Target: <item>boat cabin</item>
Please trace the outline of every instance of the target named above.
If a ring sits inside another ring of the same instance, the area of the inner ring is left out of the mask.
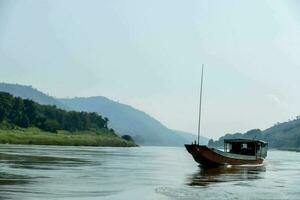
[[[265,142],[260,140],[242,139],[225,139],[224,142],[224,152],[226,152],[236,154],[254,156],[261,157],[265,158],[267,155],[267,151],[268,143]]]

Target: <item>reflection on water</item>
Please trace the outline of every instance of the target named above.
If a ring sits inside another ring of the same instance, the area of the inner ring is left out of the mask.
[[[193,174],[192,176],[188,178],[189,182],[188,185],[193,186],[206,186],[210,184],[224,182],[240,181],[247,180],[251,180],[260,179],[264,178],[264,174],[266,170],[266,167],[262,165],[263,166],[227,166],[215,168],[201,168],[198,172]]]
[[[270,151],[264,166],[248,167],[228,167],[209,169],[200,169],[184,148],[158,147],[112,148],[90,147],[36,146],[14,145],[0,145],[0,199],[26,200],[55,199],[61,200],[96,199],[112,200],[137,199],[150,200],[157,199],[162,200],[227,199],[300,199],[299,187],[300,183],[300,158],[299,153],[279,151]]]
[[[19,152],[12,154],[0,153],[0,162],[3,167],[0,170],[0,199],[6,199],[10,196],[3,195],[3,194],[24,193],[31,193],[27,189],[23,190],[21,185],[33,184],[39,180],[46,179],[50,178],[46,172],[42,175],[38,173],[34,174],[26,173],[25,170],[35,170],[33,171],[38,172],[37,170],[47,171],[62,168],[78,167],[88,162],[80,159],[74,158],[54,157],[50,156],[28,155],[24,155]],[[4,172],[8,170],[12,172],[11,173]],[[8,169],[4,167],[6,166],[10,167]]]
[[[0,153],[0,161],[6,163],[7,163],[13,168],[20,168],[41,169],[52,169],[60,166],[63,167],[67,167],[78,166],[88,162],[83,160],[74,158],[55,157],[47,156],[34,156],[14,154],[10,154]]]
[[[2,172],[0,174],[0,186],[7,185],[14,185],[25,184],[30,182],[30,177],[21,175],[10,174]]]

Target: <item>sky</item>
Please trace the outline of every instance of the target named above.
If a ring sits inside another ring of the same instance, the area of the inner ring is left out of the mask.
[[[105,96],[119,102],[125,103],[148,113],[170,128],[196,133],[197,129],[200,80],[201,76],[201,65],[205,64],[204,72],[202,125],[201,134],[215,139],[227,133],[243,132],[255,128],[265,129],[277,123],[289,120],[300,114],[300,3],[296,0],[229,0],[225,1],[209,0],[150,0],[30,0],[0,0],[0,82],[15,83],[29,85],[55,97],[95,96]]]

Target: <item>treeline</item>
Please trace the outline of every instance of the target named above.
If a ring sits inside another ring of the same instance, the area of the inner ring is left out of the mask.
[[[298,116],[295,120],[291,120],[287,122],[282,123],[278,123],[275,125],[267,129],[262,131],[259,129],[254,129],[249,131],[245,133],[226,134],[226,135],[221,137],[217,140],[216,141],[210,140],[208,145],[214,147],[223,147],[223,143],[224,139],[234,139],[238,138],[247,139],[257,139],[266,141],[269,143],[269,147],[281,149],[299,149],[300,151],[300,119]]]
[[[95,129],[107,129],[108,119],[101,116],[96,113],[79,112],[71,111],[67,111],[59,109],[55,106],[41,105],[31,100],[15,97],[8,93],[0,92],[0,123],[7,122],[10,124],[24,128],[31,127],[29,126],[37,127],[43,130],[53,132],[57,132],[57,130],[80,131]]]

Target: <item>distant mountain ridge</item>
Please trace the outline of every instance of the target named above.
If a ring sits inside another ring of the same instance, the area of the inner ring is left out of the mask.
[[[60,99],[49,96],[35,89],[30,86],[26,86],[15,84],[0,83],[0,91],[4,91],[23,98],[31,99],[39,103],[43,104],[56,105],[57,107],[69,110],[93,112],[97,112],[103,116],[109,118],[109,126],[116,130],[116,131],[122,135],[128,134],[134,138],[137,144],[142,145],[172,146],[181,146],[186,143],[190,143],[196,139],[196,135],[195,135],[181,131],[172,130],[166,127],[157,120],[146,113],[136,109],[128,105],[116,102],[102,96],[94,97],[79,97],[68,99]],[[201,143],[207,144],[208,139],[204,137],[201,137]]]
[[[188,133],[173,130],[169,129],[163,125],[157,120],[153,118],[147,114],[134,108],[130,106],[113,101],[105,97],[97,96],[99,97],[95,97],[64,99],[60,99],[62,103],[66,105],[72,109],[79,111],[96,112],[110,119],[110,125],[118,132],[125,134],[131,135],[138,144],[147,145],[159,145],[166,146],[170,145],[175,146],[183,145],[185,143],[189,143],[195,140],[196,136]],[[208,139],[202,137],[203,143],[207,143]]]
[[[264,140],[268,142],[269,142],[269,146],[273,148],[284,149],[300,149],[300,118],[299,116],[295,119],[287,122],[279,123],[278,123],[271,127],[267,129],[262,131],[259,129],[254,129],[247,132],[243,134],[242,133],[228,134],[219,138],[217,141],[210,140],[209,142],[209,146],[212,146],[219,147],[223,146],[223,140],[226,139],[240,138],[251,139],[257,139]]]
[[[67,109],[67,106],[62,104],[62,102],[61,102],[53,97],[52,97],[41,92],[31,86],[27,86],[18,84],[0,83],[0,91],[6,92],[11,94],[14,96],[20,97],[24,99],[29,99],[33,100],[38,103],[44,105],[55,105],[60,108],[65,109]]]

